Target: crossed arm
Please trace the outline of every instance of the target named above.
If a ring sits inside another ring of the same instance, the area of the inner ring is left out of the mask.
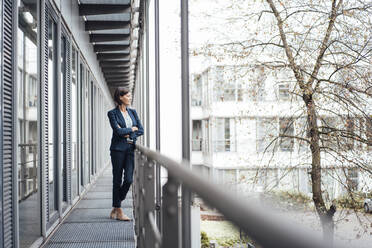
[[[125,138],[132,137],[130,138],[135,139],[139,136],[143,135],[143,128],[141,123],[136,112],[137,111],[133,111],[135,117],[137,122],[137,126],[133,126],[132,128],[121,128],[117,121],[116,120],[114,113],[110,112],[108,112],[108,116],[110,123],[111,126],[114,132],[115,133],[120,136]]]
[[[123,137],[131,135],[133,132],[132,128],[121,128],[115,118],[114,113],[110,112],[108,112],[108,116],[110,123],[111,126],[115,134],[119,135],[119,136]]]

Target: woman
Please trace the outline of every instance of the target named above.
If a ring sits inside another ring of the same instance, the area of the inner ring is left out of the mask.
[[[120,87],[115,90],[114,99],[117,105],[114,109],[108,112],[109,121],[113,131],[113,135],[111,141],[110,152],[112,164],[113,180],[113,199],[112,204],[113,208],[109,218],[126,221],[132,220],[122,212],[121,203],[125,198],[133,181],[134,161],[134,150],[137,137],[143,135],[143,128],[135,110],[128,107],[131,102],[131,93],[125,88]],[[122,181],[123,175],[122,177],[124,171],[124,181]]]

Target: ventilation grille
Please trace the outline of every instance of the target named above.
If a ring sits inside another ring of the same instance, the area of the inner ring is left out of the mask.
[[[14,90],[13,85],[14,81],[13,72],[13,52],[14,50],[12,45],[13,37],[13,25],[12,21],[13,9],[13,1],[9,0],[5,0],[3,6],[3,75],[3,120],[3,132],[2,136],[3,148],[3,155],[2,159],[3,167],[3,225],[3,247],[14,247],[14,236],[13,238],[14,229],[13,222],[14,210],[13,201],[14,203],[13,186],[13,160],[14,156],[13,143],[13,125],[14,121],[13,116],[13,96]]]

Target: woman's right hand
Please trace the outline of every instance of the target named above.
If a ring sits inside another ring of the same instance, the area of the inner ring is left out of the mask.
[[[138,128],[134,126],[133,128],[132,126],[132,130],[133,132],[138,131]]]

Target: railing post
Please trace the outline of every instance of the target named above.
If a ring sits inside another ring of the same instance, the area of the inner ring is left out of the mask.
[[[140,239],[139,230],[139,225],[140,225],[139,221],[139,217],[140,213],[139,210],[140,205],[139,196],[139,188],[140,190],[139,180],[140,176],[139,175],[139,169],[138,169],[140,162],[141,152],[140,152],[137,150],[136,149],[135,156],[135,162],[134,178],[135,182],[133,185],[133,200],[134,206],[136,211],[134,211],[135,231],[137,239],[137,243],[139,243],[139,237]]]
[[[159,247],[156,243],[154,232],[152,229],[149,217],[149,213],[153,213],[154,215],[155,205],[155,186],[154,182],[155,172],[155,163],[152,161],[150,161],[145,164],[144,173],[144,192],[143,196],[144,200],[144,206],[145,210],[144,214],[145,220],[144,230],[145,240],[145,247]]]
[[[168,179],[167,183],[163,187],[163,202],[162,206],[163,230],[162,234],[163,240],[162,248],[175,248],[179,247],[179,231],[178,208],[178,191],[179,183],[170,175],[168,175]]]
[[[145,232],[144,228],[145,224],[145,203],[144,198],[145,200],[144,194],[145,196],[144,177],[144,170],[146,159],[146,157],[142,154],[138,157],[140,157],[139,162],[137,165],[138,170],[139,174],[139,182],[138,186],[139,186],[138,192],[139,192],[138,196],[139,200],[139,217],[138,215],[139,221],[139,225],[138,229],[139,241],[138,246],[139,248],[146,247],[145,244],[145,238],[144,240]]]
[[[20,180],[21,184],[20,189],[20,200],[23,200],[27,195],[27,173],[26,154],[26,147],[27,146],[23,145],[21,147],[21,157],[20,176]]]
[[[36,192],[38,188],[37,183],[37,151],[36,147],[38,146],[32,146],[33,158],[33,193],[35,193]]]

